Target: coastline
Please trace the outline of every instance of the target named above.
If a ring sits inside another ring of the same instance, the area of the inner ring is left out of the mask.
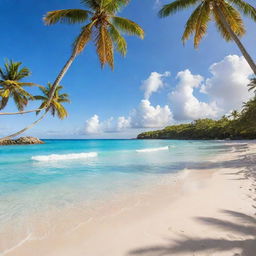
[[[256,244],[255,240],[256,232],[254,213],[255,213],[255,206],[253,194],[255,190],[253,173],[252,169],[256,162],[255,154],[256,148],[255,143],[249,143],[245,152],[234,145],[234,152],[224,153],[208,162],[194,167],[195,169],[185,170],[175,177],[173,181],[155,187],[138,196],[127,196],[110,205],[106,203],[94,218],[87,219],[74,212],[70,214],[68,218],[81,218],[80,224],[67,233],[60,229],[50,236],[36,239],[30,236],[24,239],[13,248],[0,255],[8,255],[31,256],[36,254],[41,256],[66,255],[78,256],[83,255],[103,256],[107,255],[116,256],[126,255],[145,256],[172,255],[247,255],[252,256],[256,249]],[[65,226],[70,221],[66,219]]]

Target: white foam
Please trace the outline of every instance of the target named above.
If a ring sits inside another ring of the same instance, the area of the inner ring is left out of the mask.
[[[150,152],[154,152],[158,151],[169,150],[169,146],[164,146],[166,147],[151,148],[137,150],[135,151],[139,153]]]
[[[85,153],[67,154],[58,154],[44,155],[34,156],[31,158],[32,160],[41,161],[53,161],[66,160],[70,160],[83,159],[93,157],[97,157],[98,154],[95,152],[88,152],[90,153]]]

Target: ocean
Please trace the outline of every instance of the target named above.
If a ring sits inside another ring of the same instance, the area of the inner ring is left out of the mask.
[[[69,209],[89,213],[93,216],[94,212],[94,205],[106,204],[116,200],[125,194],[140,193],[157,184],[167,183],[173,177],[185,169],[198,169],[202,164],[206,166],[209,159],[219,154],[233,150],[233,144],[225,141],[140,140],[45,140],[46,144],[38,145],[0,146],[0,254],[7,250],[28,236],[32,236],[38,233],[44,234],[54,227],[54,219],[48,212],[56,212],[62,216],[65,209]],[[38,231],[38,222],[42,222],[42,229]]]

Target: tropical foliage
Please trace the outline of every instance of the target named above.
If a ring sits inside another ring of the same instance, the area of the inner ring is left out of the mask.
[[[124,56],[127,51],[127,44],[125,39],[122,34],[123,33],[130,35],[135,35],[141,38],[144,38],[144,31],[138,24],[128,19],[122,17],[116,16],[116,13],[129,3],[129,0],[82,0],[81,2],[86,9],[75,9],[59,10],[48,12],[44,18],[45,23],[48,25],[59,23],[64,23],[71,24],[88,22],[81,28],[81,31],[74,43],[73,51],[76,55],[82,52],[89,41],[93,41],[96,47],[97,52],[102,68],[105,64],[109,64],[113,69],[114,65],[114,48]]]
[[[41,87],[40,89],[42,93],[42,95],[37,95],[33,97],[37,100],[43,101],[42,102],[39,108],[42,109],[44,109],[46,105],[47,107],[45,111],[50,111],[53,117],[54,116],[57,114],[57,116],[61,119],[67,118],[68,114],[65,108],[62,104],[63,103],[70,103],[69,97],[68,94],[64,93],[65,94],[60,94],[60,90],[61,91],[63,87],[59,85],[55,91],[53,98],[48,106],[47,106],[49,99],[49,97],[52,86],[49,82],[47,86],[48,87]],[[40,110],[35,113],[39,114]]]
[[[235,41],[244,56],[256,75],[256,66],[254,62],[240,41],[239,37],[243,36],[246,32],[243,20],[240,14],[242,14],[256,21],[256,12],[255,8],[244,0],[177,0],[163,6],[159,13],[160,17],[165,17],[174,14],[179,11],[185,9],[195,6],[195,9],[189,18],[186,23],[184,32],[181,40],[185,43],[190,37],[190,36],[194,35],[194,47],[197,48],[199,44],[202,39],[206,34],[209,22],[213,18],[218,30],[222,36],[226,41]]]
[[[45,23],[48,25],[56,24],[57,22],[70,24],[87,22],[82,28],[80,33],[73,44],[73,50],[71,56],[62,69],[53,84],[50,95],[49,102],[52,98],[55,90],[57,86],[61,81],[78,54],[82,52],[89,41],[93,41],[96,47],[97,52],[102,68],[105,64],[109,64],[112,69],[114,68],[114,48],[124,56],[127,51],[127,46],[126,41],[122,35],[122,33],[139,36],[140,38],[144,38],[144,31],[138,24],[128,19],[122,17],[116,16],[116,13],[129,3],[129,0],[81,0],[81,2],[86,9],[75,9],[59,10],[48,12],[44,18]]]
[[[4,109],[6,106],[10,98],[12,98],[17,106],[18,110],[22,111],[24,108],[28,103],[28,101],[33,99],[33,96],[23,88],[29,86],[34,86],[37,84],[25,82],[22,82],[23,79],[29,76],[30,76],[31,73],[29,69],[25,67],[21,67],[22,63],[20,62],[14,62],[11,60],[6,60],[5,65],[4,63],[4,68],[0,68],[0,98],[1,96],[0,105],[0,110]]]

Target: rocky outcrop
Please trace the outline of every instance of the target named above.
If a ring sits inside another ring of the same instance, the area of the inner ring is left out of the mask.
[[[39,139],[35,137],[21,137],[17,139],[1,140],[0,141],[0,145],[20,145],[37,144],[44,144],[44,142]]]

